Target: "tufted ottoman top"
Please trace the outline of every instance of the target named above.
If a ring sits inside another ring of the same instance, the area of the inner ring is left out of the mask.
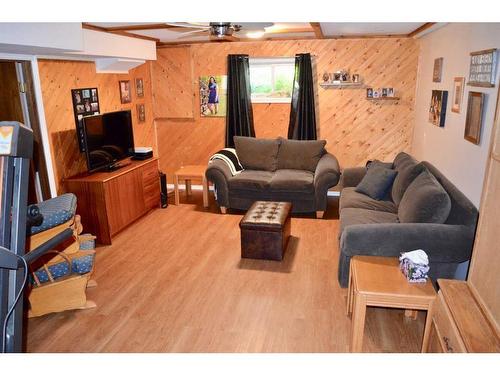
[[[287,219],[290,215],[292,204],[287,202],[259,201],[255,201],[240,222],[240,228],[254,229],[265,229],[273,231],[281,230]]]

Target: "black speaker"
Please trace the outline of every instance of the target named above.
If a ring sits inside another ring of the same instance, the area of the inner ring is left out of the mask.
[[[167,181],[166,174],[162,172],[161,171],[159,175],[160,177],[160,186],[161,190],[160,192],[161,208],[165,208],[169,205],[168,204]]]

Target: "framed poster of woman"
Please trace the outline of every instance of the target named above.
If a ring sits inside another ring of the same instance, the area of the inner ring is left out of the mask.
[[[226,98],[227,76],[223,75],[213,76],[215,75],[210,76],[200,76],[199,80],[200,90],[200,113],[202,117],[226,117]]]

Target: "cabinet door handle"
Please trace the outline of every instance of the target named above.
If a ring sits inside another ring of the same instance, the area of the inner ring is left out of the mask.
[[[449,352],[454,352],[453,348],[450,344],[449,341],[450,341],[448,337],[444,336],[443,335],[443,340],[446,346],[446,351]]]

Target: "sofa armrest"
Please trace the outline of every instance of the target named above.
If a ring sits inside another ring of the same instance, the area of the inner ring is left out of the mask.
[[[232,176],[229,168],[226,163],[221,160],[214,160],[208,164],[205,174],[207,180],[213,183],[215,187],[216,191],[216,196],[217,202],[220,207],[229,207],[229,196],[228,181]]]
[[[342,253],[346,256],[351,257],[357,255],[390,256],[399,256],[401,252],[405,252],[418,249],[422,249],[428,254],[430,262],[442,262],[457,263],[469,260],[472,252],[474,234],[468,226],[460,225],[415,223],[393,223],[388,224],[366,224],[352,225],[345,228],[341,236],[340,245]]]
[[[326,210],[327,204],[327,195],[328,189],[338,184],[340,177],[340,169],[338,161],[334,155],[327,153],[322,156],[317,165],[314,176],[315,198],[317,212]]]
[[[367,170],[366,167],[355,167],[353,168],[347,168],[343,170],[341,183],[342,187],[342,188],[349,187],[355,187],[358,185],[365,175]]]

